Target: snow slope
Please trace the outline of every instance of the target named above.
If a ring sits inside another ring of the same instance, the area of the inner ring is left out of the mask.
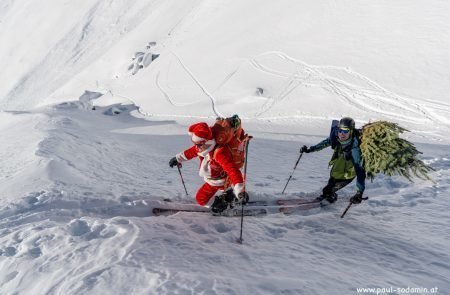
[[[3,193],[0,213],[1,293],[38,294],[171,294],[176,293],[251,294],[356,294],[356,287],[438,287],[443,290],[449,289],[450,259],[447,249],[450,236],[446,226],[450,220],[446,210],[449,187],[450,158],[448,146],[419,145],[427,162],[434,166],[436,185],[420,181],[414,184],[398,178],[379,177],[366,189],[370,201],[351,209],[345,219],[338,218],[354,188],[346,189],[341,195],[342,200],[332,207],[290,215],[276,214],[258,218],[245,218],[243,246],[234,242],[239,234],[239,218],[212,217],[207,214],[183,213],[167,217],[153,217],[150,207],[167,196],[182,202],[190,202],[190,197],[186,197],[176,172],[167,166],[168,157],[190,143],[186,135],[173,135],[184,129],[173,122],[148,122],[128,116],[133,106],[120,106],[125,112],[113,117],[108,107],[87,111],[82,104],[71,103],[31,114],[3,114],[25,121],[34,121],[36,115],[47,118],[47,123],[40,126],[49,132],[39,145],[35,155],[46,165],[45,170],[52,185],[48,186],[43,179],[28,179],[35,189],[15,187],[17,195]],[[254,199],[271,200],[282,197],[280,192],[297,154],[298,143],[284,140],[255,139],[250,148],[248,185]],[[330,151],[304,156],[286,197],[313,196],[327,179],[327,162]],[[183,172],[190,195],[202,183],[196,174],[197,163],[183,165]],[[312,143],[319,139],[307,137],[302,142]],[[4,131],[26,134],[26,123],[23,130]],[[272,157],[274,150],[285,156]],[[2,179],[2,184],[8,184],[9,179]]]
[[[103,1],[84,1],[76,8],[46,0],[46,6],[61,12],[48,19],[28,41],[32,44],[43,44],[36,50],[30,50],[15,36],[29,34],[42,17],[28,1],[12,1],[3,8],[2,23],[5,30],[1,56],[12,56],[4,61],[0,101],[3,109],[25,109],[39,104],[72,100],[85,90],[111,93],[116,99],[131,100],[140,106],[142,111],[157,118],[201,117],[233,114],[238,107],[242,116],[278,133],[286,126],[306,125],[307,130],[325,130],[330,118],[347,114],[362,119],[395,119],[423,136],[429,136],[427,129],[430,124],[439,130],[433,140],[445,140],[449,125],[448,82],[449,71],[450,29],[446,13],[450,5],[445,1],[434,1],[432,5],[424,1],[362,3],[325,1],[307,4],[297,1],[286,0],[276,4],[252,0],[241,2],[175,1]],[[18,17],[30,19],[16,31]],[[75,10],[74,16],[63,22],[60,18]],[[330,106],[323,110],[315,107],[315,103]],[[53,33],[54,24],[61,27]]]
[[[450,192],[449,115],[450,23],[447,16],[450,6],[447,1],[379,1],[375,2],[333,1],[183,1],[175,0],[157,1],[52,1],[10,0],[0,3],[0,79],[0,218],[0,294],[357,294],[357,287],[438,288],[440,295],[450,291],[449,219],[447,199]],[[189,124],[202,120],[212,123],[215,116],[237,113],[244,118],[244,127],[255,136],[250,145],[248,187],[253,200],[315,197],[327,180],[330,150],[304,155],[284,197],[280,194],[303,144],[314,144],[327,136],[330,121],[346,114],[355,117],[358,127],[371,120],[388,119],[413,131],[404,135],[415,142],[425,161],[436,170],[431,174],[436,183],[381,176],[367,186],[368,201],[351,208],[344,220],[339,218],[354,190],[354,184],[343,190],[336,205],[288,215],[278,214],[244,219],[244,245],[236,244],[240,224],[238,218],[213,217],[208,214],[181,213],[167,217],[152,216],[151,208],[166,198],[189,204],[202,181],[197,174],[198,162],[184,164],[182,171],[190,196],[186,196],[177,171],[168,167],[168,159],[191,144],[185,130]]]

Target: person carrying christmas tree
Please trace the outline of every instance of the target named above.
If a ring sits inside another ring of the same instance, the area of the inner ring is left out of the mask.
[[[361,151],[359,145],[359,141],[355,127],[355,122],[352,118],[344,117],[339,122],[337,128],[332,128],[330,136],[316,145],[309,147],[305,145],[300,149],[300,153],[306,153],[315,152],[331,146],[334,151],[333,155],[329,163],[331,167],[330,177],[327,185],[323,188],[322,193],[317,199],[321,201],[324,199],[331,203],[335,202],[337,198],[336,192],[352,182],[356,176],[356,184],[357,192],[349,201],[358,205],[363,199],[363,193],[365,189],[365,183],[366,173],[362,165]]]
[[[213,127],[209,127],[204,121],[190,126],[188,130],[192,140],[193,146],[171,158],[169,162],[170,167],[181,166],[181,163],[192,159],[198,157],[200,160],[199,174],[205,181],[196,194],[196,200],[199,205],[203,206],[207,206],[212,203],[211,210],[216,213],[220,213],[235,203],[246,203],[249,197],[245,189],[244,180],[241,170],[240,161],[236,161],[236,151],[228,144],[220,144],[220,137],[217,141],[219,131],[215,124]],[[240,120],[237,115],[228,119],[236,129],[240,129]],[[215,195],[214,203],[210,201]]]

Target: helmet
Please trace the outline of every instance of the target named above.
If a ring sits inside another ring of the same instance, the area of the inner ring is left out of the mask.
[[[338,128],[345,128],[350,130],[354,130],[355,126],[355,122],[352,118],[348,117],[343,117],[339,122]]]

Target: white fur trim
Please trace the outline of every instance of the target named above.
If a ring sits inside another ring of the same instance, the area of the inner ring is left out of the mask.
[[[206,179],[211,176],[211,173],[209,165],[210,158],[208,154],[203,160],[200,165],[199,170],[199,176],[204,177],[202,178]]]
[[[199,151],[197,154],[202,157],[205,158],[206,158],[209,153],[215,148],[216,144],[215,140],[214,139],[206,142],[205,144],[210,145],[207,149],[203,151]]]
[[[189,133],[191,136],[191,138],[194,143],[206,141],[207,143],[208,139],[203,138],[199,137],[193,133]]]
[[[184,154],[184,152],[182,152],[180,153],[175,156],[178,162],[180,163],[184,161],[187,161],[187,157]]]
[[[208,153],[201,163],[199,170],[199,176],[203,177],[204,181],[213,186],[223,186],[225,183],[225,178],[215,179],[211,179],[211,172],[209,163],[210,161],[210,156]]]
[[[213,186],[223,186],[225,183],[225,178],[221,179],[210,179],[206,177],[204,177],[204,181]]]
[[[239,184],[235,184],[233,188],[233,191],[236,197],[238,198],[239,194],[240,193],[244,191],[244,184],[242,183],[237,183]]]

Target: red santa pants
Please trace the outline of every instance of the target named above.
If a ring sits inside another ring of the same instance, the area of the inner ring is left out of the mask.
[[[223,190],[224,186],[213,186],[207,183],[205,183],[201,186],[196,195],[196,200],[198,204],[202,206],[206,205],[211,198],[215,195],[218,190]]]

